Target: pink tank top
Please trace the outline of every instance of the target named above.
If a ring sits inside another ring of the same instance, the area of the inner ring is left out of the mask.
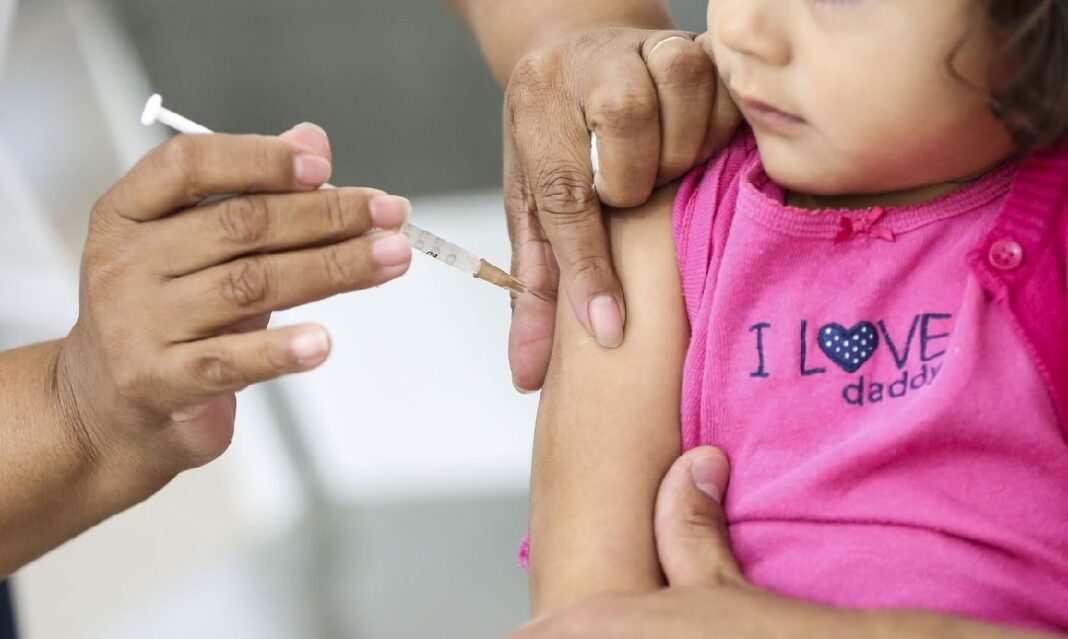
[[[675,204],[675,234],[692,339],[683,373],[682,426],[685,447],[709,444],[723,448],[733,463],[726,503],[734,551],[752,582],[789,596],[846,607],[923,609],[1039,629],[1068,630],[1068,448],[1046,383],[1004,308],[991,299],[968,266],[968,256],[992,229],[1019,167],[1010,164],[945,198],[919,206],[858,212],[812,212],[785,206],[783,192],[765,175],[750,131],[742,131],[722,155],[686,177]],[[1007,242],[991,255],[1011,268],[1019,247]]]

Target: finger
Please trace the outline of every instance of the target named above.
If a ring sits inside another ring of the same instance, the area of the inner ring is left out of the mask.
[[[171,419],[174,424],[174,432],[182,443],[179,454],[181,458],[172,460],[180,463],[179,467],[184,469],[200,467],[214,460],[228,448],[233,438],[236,409],[236,396],[232,393],[214,396],[200,403],[175,410],[171,415]]]
[[[648,39],[643,46],[643,55],[656,88],[660,109],[660,150],[657,183],[662,184],[675,180],[695,165],[703,149],[710,123],[718,78],[713,64],[702,48],[692,40],[692,35],[669,34],[665,37]]]
[[[405,223],[410,211],[410,204],[407,200],[372,189],[343,188],[291,194],[260,194],[234,197],[190,209],[154,223],[145,242],[146,254],[167,262],[159,265],[158,272],[170,277],[177,277],[230,261],[237,257],[254,253],[276,252],[338,242],[360,236],[374,228],[397,230]]]
[[[509,234],[512,244],[512,273],[536,294],[525,294],[513,299],[513,312],[509,335],[508,352],[514,387],[522,393],[535,392],[543,385],[550,359],[555,328],[556,298],[559,285],[559,270],[551,248],[537,218],[537,209],[522,171],[510,132],[507,128],[504,154],[505,202]]]
[[[528,293],[515,300],[509,336],[509,359],[515,388],[522,393],[531,393],[540,389],[544,383],[550,361],[555,331],[556,307],[556,294],[536,296]],[[539,251],[542,246],[526,246],[521,250],[541,253],[537,258],[531,258],[520,272],[529,274],[537,269],[546,273],[545,279],[529,276],[522,280],[535,290],[547,290],[556,270],[555,264],[549,262],[552,258],[548,251]],[[535,264],[533,260],[541,260],[542,264]]]
[[[324,362],[329,354],[331,346],[328,334],[322,327],[314,325],[302,325],[278,329],[227,335],[204,340],[175,345],[166,351],[160,374],[164,405],[175,410],[184,409],[178,415],[178,421],[189,421],[199,415],[189,413],[185,407],[196,406],[219,395],[236,392],[251,385],[289,374],[311,370]]]
[[[725,84],[716,71],[715,76],[716,80],[713,106],[711,114],[711,120],[706,133],[704,145],[697,162],[700,164],[707,161],[726,146],[744,120],[741,112],[733,101]],[[714,65],[714,57],[711,42],[706,33],[698,37],[696,41]]]
[[[656,87],[643,60],[637,56],[614,58],[603,63],[601,71],[589,93],[585,108],[587,129],[596,134],[599,168],[596,178],[597,195],[603,203],[616,207],[632,207],[644,203],[652,192],[656,181],[661,140],[659,115],[660,107]]]
[[[568,118],[560,118],[554,126],[536,126],[524,120],[515,120],[518,152],[538,213],[538,220],[551,245],[559,267],[564,290],[580,322],[602,347],[614,348],[622,344],[625,313],[622,291],[613,269],[600,204],[593,189],[589,153],[589,140],[581,114],[573,111]],[[519,117],[519,111],[513,111],[513,117]]]
[[[724,583],[741,584],[745,581],[730,548],[725,516],[721,504],[729,475],[729,463],[725,455],[716,448],[696,448],[681,456],[669,470],[660,486],[655,511],[655,531],[660,562],[671,587],[700,586],[716,586]]]
[[[405,273],[410,265],[411,247],[406,237],[396,232],[382,231],[328,246],[282,253],[249,256],[170,281],[160,289],[165,316],[175,318],[168,326],[172,341],[186,341],[205,337],[244,319],[271,311],[281,310],[344,293],[380,285]]]
[[[328,135],[324,129],[314,123],[304,122],[279,135],[279,138],[296,145],[305,148],[329,161],[332,161],[332,151]]]
[[[99,201],[98,206],[131,220],[144,221],[158,218],[197,203],[209,195],[262,192],[279,192],[316,189],[329,180],[331,169],[330,161],[304,147],[276,137],[267,136],[210,134],[206,135],[180,135],[149,152]]]

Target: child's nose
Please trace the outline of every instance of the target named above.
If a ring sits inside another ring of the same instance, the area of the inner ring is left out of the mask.
[[[710,0],[718,5],[713,14],[716,24],[709,26],[715,29],[721,44],[738,53],[755,58],[766,64],[785,67],[791,61],[792,50],[785,26],[792,0]]]

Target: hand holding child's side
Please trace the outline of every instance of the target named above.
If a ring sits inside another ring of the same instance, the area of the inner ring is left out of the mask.
[[[510,639],[692,639],[849,638],[906,636],[927,639],[971,638],[978,639],[1022,639],[1049,636],[914,611],[862,611],[831,608],[782,597],[748,584],[731,552],[724,513],[719,502],[727,484],[728,462],[720,451],[701,447],[683,455],[671,468],[660,487],[656,511],[656,535],[660,560],[670,587],[649,594],[599,596],[534,621],[511,635]]]

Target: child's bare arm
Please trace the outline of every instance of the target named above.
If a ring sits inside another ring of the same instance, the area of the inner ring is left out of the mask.
[[[606,217],[615,262],[628,302],[627,332],[623,346],[614,350],[601,349],[578,323],[568,305],[559,305],[553,357],[541,402],[535,445],[531,497],[531,572],[532,610],[537,615],[597,593],[641,592],[659,587],[661,579],[653,532],[653,507],[659,482],[679,452],[679,404],[683,361],[689,336],[671,230],[671,212],[675,188],[665,188],[639,209],[614,212]]]

